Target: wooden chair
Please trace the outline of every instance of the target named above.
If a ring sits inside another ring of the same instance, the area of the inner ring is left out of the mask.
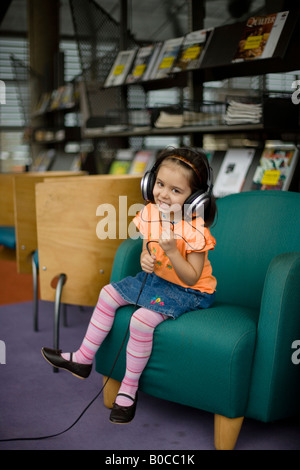
[[[34,330],[38,332],[38,264],[37,241],[36,215],[35,194],[35,185],[47,179],[75,178],[86,174],[85,172],[55,171],[48,171],[44,172],[31,172],[14,175],[12,182],[14,201],[14,213],[13,217],[15,229],[16,243],[16,257],[18,273],[32,273],[33,277],[33,301],[34,305],[33,312]]]
[[[85,306],[92,306],[96,305],[101,287],[109,283],[114,257],[117,249],[121,242],[128,237],[128,226],[133,216],[141,207],[143,203],[140,188],[140,177],[127,175],[98,175],[80,177],[61,181],[45,181],[36,185],[36,202],[37,230],[40,272],[40,291],[41,299],[55,302],[56,306],[54,314],[54,349],[59,348],[60,301],[64,303]]]

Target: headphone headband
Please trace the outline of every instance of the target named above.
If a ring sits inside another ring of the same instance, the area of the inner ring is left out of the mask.
[[[175,159],[179,160],[183,162],[191,168],[193,169],[193,170],[196,174],[201,184],[202,180],[202,179],[199,172],[193,163],[192,163],[183,157],[176,155],[172,155],[165,158]]]

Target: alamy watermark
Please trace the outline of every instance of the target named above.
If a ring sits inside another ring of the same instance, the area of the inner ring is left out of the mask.
[[[295,350],[292,354],[291,359],[293,364],[295,365],[299,365],[300,363],[300,340],[294,340],[291,346],[292,349],[296,349]]]
[[[298,105],[300,102],[300,80],[296,80],[292,82],[292,89],[296,89],[295,90],[292,94],[291,101],[292,99],[293,104]]]
[[[97,224],[96,229],[97,237],[102,240],[107,239],[125,239],[130,238],[134,239],[146,237],[157,241],[160,237],[163,230],[165,238],[169,238],[171,231],[175,233],[174,237],[185,240],[188,233],[189,243],[196,248],[204,244],[204,207],[198,207],[196,219],[189,214],[190,205],[184,205],[174,204],[163,209],[163,211],[154,204],[149,206],[139,203],[132,204],[128,208],[127,196],[119,196],[119,206],[117,209],[113,204],[105,203],[99,205],[96,210],[96,216],[102,217]],[[139,211],[144,227],[144,233],[143,236],[132,220],[128,223],[129,218],[133,219]],[[187,223],[177,223],[182,221]]]
[[[6,104],[6,87],[4,81],[0,80],[0,105],[2,104]]]
[[[6,364],[6,345],[4,341],[0,340],[0,364]]]
[[[117,210],[114,205],[107,203],[100,204],[96,210],[96,215],[102,217],[103,217],[98,223],[96,227],[96,233],[98,238],[102,240],[107,239],[116,239],[139,238],[135,224],[132,221],[128,226],[128,216],[134,217],[136,213],[143,210],[144,205],[139,203],[135,203],[128,208],[127,200],[127,196],[119,196],[119,204],[118,211],[119,215],[117,218]],[[117,230],[117,224],[118,226],[118,233]]]

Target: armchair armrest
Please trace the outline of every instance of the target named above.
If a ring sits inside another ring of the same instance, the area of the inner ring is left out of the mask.
[[[271,261],[266,276],[263,292],[257,334],[257,343],[254,357],[252,377],[246,415],[266,422],[294,415],[300,410],[300,368],[293,364],[291,358],[293,351],[291,347],[294,340],[300,339],[300,252],[279,254]]]
[[[140,261],[140,256],[142,249],[142,238],[136,239],[127,239],[119,246],[114,259],[112,271],[111,276],[111,282],[117,282],[126,277],[127,276],[134,276],[141,270]]]

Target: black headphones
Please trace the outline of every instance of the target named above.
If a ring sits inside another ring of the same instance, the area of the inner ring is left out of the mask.
[[[196,217],[203,214],[203,210],[209,205],[212,193],[213,186],[212,179],[212,170],[208,163],[206,157],[202,159],[205,163],[208,175],[205,189],[200,189],[191,194],[186,200],[184,204],[184,215],[189,218]],[[183,161],[187,165],[191,167],[197,175],[200,183],[201,183],[201,178],[197,169],[190,161],[183,157],[176,155],[176,149],[174,149],[174,154],[161,157],[154,165],[151,170],[146,172],[141,181],[141,189],[142,195],[145,201],[154,203],[153,190],[156,179],[156,175],[158,168],[164,159],[170,157]],[[196,151],[189,149],[188,150],[198,154]]]

